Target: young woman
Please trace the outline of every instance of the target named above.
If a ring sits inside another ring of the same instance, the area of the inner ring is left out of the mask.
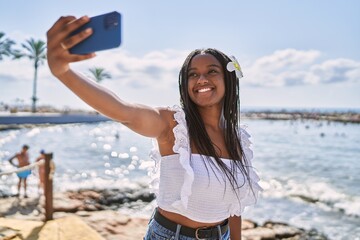
[[[88,17],[77,18],[71,16],[60,18],[47,33],[48,45],[48,64],[53,74],[71,90],[88,104],[101,113],[125,125],[139,134],[156,139],[156,147],[150,155],[157,163],[152,186],[155,190],[158,206],[150,220],[148,230],[144,239],[229,239],[236,240],[241,239],[241,215],[245,206],[252,204],[256,201],[258,191],[262,188],[257,183],[259,179],[252,167],[251,162],[252,155],[248,133],[239,126],[239,79],[242,75],[237,62],[216,49],[208,49],[194,50],[186,59],[179,74],[179,87],[181,98],[181,106],[154,108],[124,101],[109,90],[72,70],[69,63],[92,58],[95,54],[79,55],[70,54],[68,49],[90,36],[92,32],[90,28],[76,35],[69,37],[70,33],[89,21]]]

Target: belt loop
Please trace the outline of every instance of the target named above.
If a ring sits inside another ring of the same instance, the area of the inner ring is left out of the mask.
[[[180,231],[181,229],[181,225],[179,224],[177,224],[177,226],[175,238],[174,240],[179,240]]]
[[[219,240],[222,240],[221,225],[219,225],[221,224],[217,225],[218,234],[219,236]]]

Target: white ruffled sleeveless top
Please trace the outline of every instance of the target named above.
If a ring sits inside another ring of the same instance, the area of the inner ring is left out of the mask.
[[[175,112],[174,119],[178,123],[173,130],[175,137],[175,143],[173,147],[175,154],[167,156],[161,156],[158,147],[157,143],[154,139],[154,147],[149,156],[155,161],[155,166],[154,170],[151,174],[152,178],[151,189],[155,193],[158,206],[164,210],[180,214],[195,221],[209,223],[221,221],[231,216],[239,216],[243,213],[245,206],[254,205],[258,196],[258,192],[262,190],[258,183],[260,179],[252,167],[251,161],[253,157],[253,153],[250,147],[251,143],[249,139],[250,135],[240,126],[240,137],[242,146],[246,157],[250,180],[253,191],[251,189],[248,182],[239,169],[238,174],[238,186],[242,186],[237,190],[237,197],[229,181],[220,170],[216,168],[203,156],[191,153],[190,144],[187,125],[184,112],[179,106],[175,106],[169,109]],[[220,159],[229,166],[232,160],[228,159]],[[215,159],[211,158],[214,162],[217,167]]]

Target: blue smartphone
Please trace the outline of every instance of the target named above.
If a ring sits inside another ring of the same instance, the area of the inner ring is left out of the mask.
[[[93,32],[92,35],[85,39],[81,42],[69,49],[70,53],[75,54],[86,54],[98,51],[119,47],[121,43],[121,14],[116,11],[112,12],[90,18],[90,21],[76,30],[70,35],[76,34],[88,28],[92,28]]]

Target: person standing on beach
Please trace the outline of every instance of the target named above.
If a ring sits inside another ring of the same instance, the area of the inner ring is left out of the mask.
[[[40,189],[44,192],[45,175],[45,166],[44,164],[40,164],[38,167],[39,181],[38,190],[40,193]],[[40,155],[36,158],[35,162],[40,162],[38,161],[44,160],[45,162],[45,150],[41,150],[40,153]]]
[[[73,15],[59,18],[47,32],[48,65],[53,75],[84,101],[98,111],[144,136],[156,139],[155,147],[150,156],[157,162],[151,185],[156,195],[157,206],[151,219],[144,239],[204,239],[241,240],[241,216],[246,206],[254,204],[261,188],[258,184],[259,178],[251,165],[252,153],[250,146],[250,136],[244,128],[239,125],[239,80],[242,76],[240,67],[235,58],[231,58],[216,49],[197,49],[191,52],[185,60],[179,74],[180,106],[154,108],[140,104],[130,103],[121,99],[108,89],[71,69],[69,64],[95,57],[94,53],[82,55],[71,54],[68,49],[90,36],[93,32],[90,28],[70,37],[69,34],[90,20],[87,16],[76,19]]]
[[[19,153],[17,153],[8,160],[13,166],[20,168],[28,166],[30,164],[28,151],[29,147],[28,145],[24,145],[23,144],[22,149]],[[27,177],[31,174],[31,170],[29,169],[17,172],[17,174],[19,179],[18,186],[18,193],[15,195],[17,196],[21,195],[20,194],[21,185],[23,185],[24,191],[24,197],[27,198]],[[18,162],[18,164],[17,165],[13,163],[13,160],[16,158]]]

